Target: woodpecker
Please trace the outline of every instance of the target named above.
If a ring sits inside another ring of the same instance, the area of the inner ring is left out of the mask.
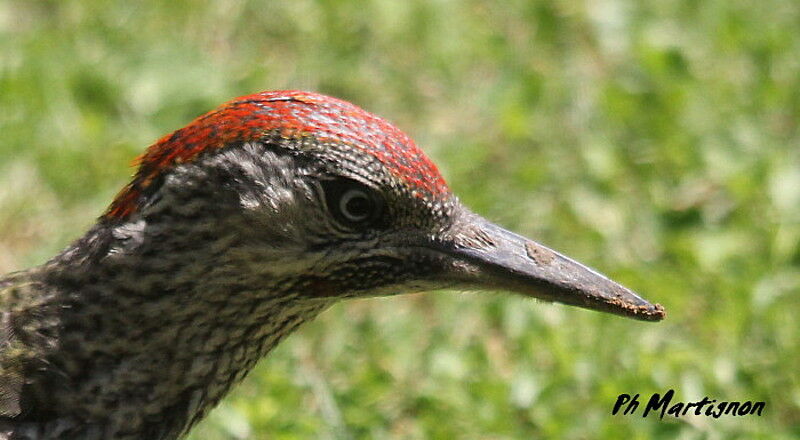
[[[501,228],[465,208],[451,192],[436,167],[407,135],[390,123],[350,103],[316,93],[297,91],[270,91],[234,99],[153,143],[138,160],[138,171],[88,232],[44,265],[0,277],[0,439],[88,439],[164,440],[182,437],[283,338],[340,299],[445,289],[505,291],[647,321],[663,320],[665,310],[589,268],[538,243]]]

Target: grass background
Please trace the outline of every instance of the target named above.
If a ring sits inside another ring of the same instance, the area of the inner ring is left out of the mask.
[[[390,119],[414,137],[436,161],[456,193],[477,212],[600,269],[668,308],[666,322],[649,324],[498,294],[437,293],[348,302],[336,306],[285,342],[193,432],[192,439],[521,438],[668,438],[701,439],[800,438],[800,349],[797,342],[800,281],[800,7],[796,1],[692,0],[503,1],[409,0],[250,2],[0,0],[0,273],[41,263],[86,230],[133,171],[125,166],[153,140],[232,97],[268,89],[311,89],[344,98]],[[662,392],[675,387],[678,400],[765,400],[768,406],[761,418],[653,418],[609,416],[617,394]]]

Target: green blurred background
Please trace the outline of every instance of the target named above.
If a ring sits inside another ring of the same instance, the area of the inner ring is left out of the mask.
[[[800,438],[800,350],[797,345],[800,275],[800,3],[793,1],[706,0],[502,1],[411,0],[245,2],[0,0],[0,273],[42,263],[89,227],[132,172],[127,164],[151,142],[231,97],[269,89],[308,89],[338,96],[390,119],[414,137],[436,161],[455,192],[475,211],[596,267],[668,308],[668,320],[650,324],[498,294],[435,293],[340,303],[284,343],[193,432],[192,439],[419,438],[511,439],[522,438],[668,438],[701,439]],[[678,400],[766,400],[763,417],[663,419],[609,415],[617,394],[662,392],[675,387]]]

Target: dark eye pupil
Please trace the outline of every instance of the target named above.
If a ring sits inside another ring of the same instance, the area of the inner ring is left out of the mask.
[[[343,215],[347,220],[355,222],[363,221],[369,217],[373,209],[372,202],[364,192],[358,189],[351,189],[344,192],[339,201],[339,207]]]
[[[333,217],[345,226],[353,228],[362,228],[370,226],[375,226],[375,222],[379,219],[382,211],[382,199],[374,192],[363,184],[345,179],[321,181],[328,208]]]
[[[353,197],[346,201],[345,207],[345,211],[350,217],[357,218],[366,218],[369,214],[371,210],[371,204],[369,200],[362,194]]]

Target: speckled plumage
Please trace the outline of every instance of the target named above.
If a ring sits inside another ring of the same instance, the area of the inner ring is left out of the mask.
[[[663,318],[663,308],[650,305],[615,283],[539,245],[497,228],[463,208],[448,189],[435,167],[403,133],[384,120],[342,101],[309,92],[267,92],[234,100],[156,142],[140,160],[139,171],[89,232],[53,259],[39,267],[0,278],[0,439],[174,439],[186,433],[280,340],[340,298],[383,295],[456,286],[460,288],[504,288],[546,299],[652,320]],[[343,184],[377,194],[380,215],[362,225],[345,224],[333,211],[329,186]]]

